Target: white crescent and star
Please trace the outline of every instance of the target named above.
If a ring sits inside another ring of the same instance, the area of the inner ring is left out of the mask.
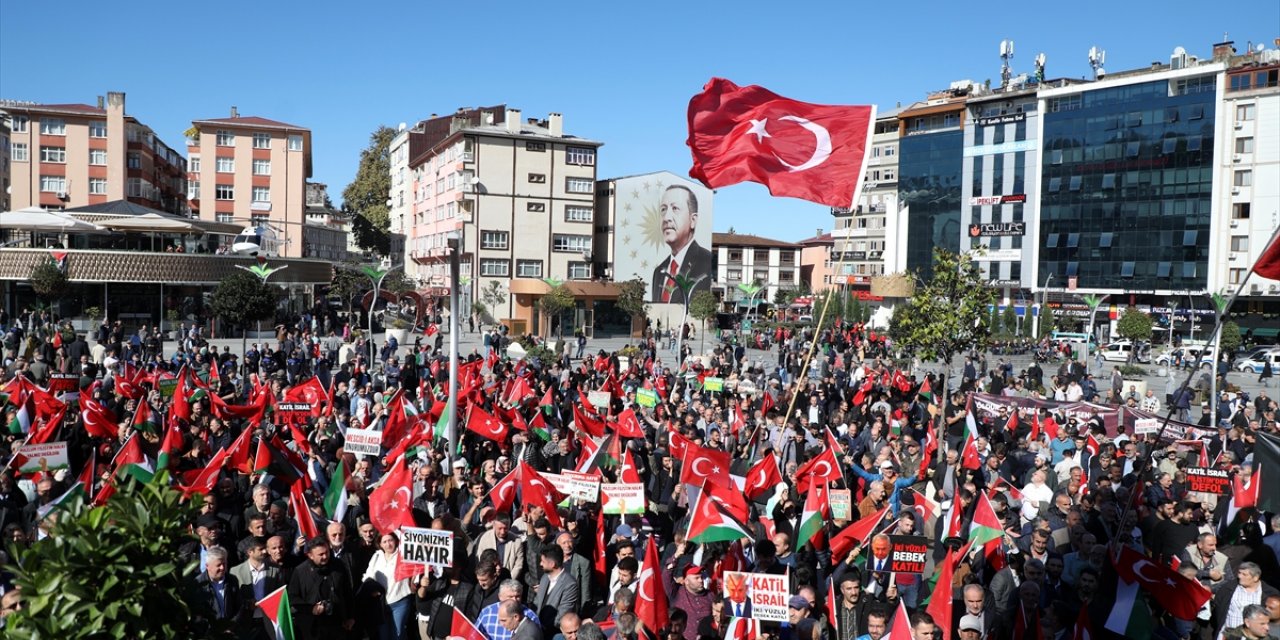
[[[798,164],[791,164],[773,152],[774,158],[793,172],[798,172],[816,167],[824,163],[832,153],[832,144],[829,131],[824,127],[807,119],[792,115],[786,115],[777,119],[781,121],[793,122],[812,133],[815,139],[815,148],[812,155],[805,162]],[[763,139],[773,137],[767,130],[768,118],[750,119],[751,124],[746,135],[755,135],[757,144],[762,143]]]
[[[811,473],[820,478],[826,478],[831,474],[832,470],[830,463],[824,459],[820,459],[815,463]],[[820,468],[825,470],[819,472]]]
[[[1155,566],[1148,561],[1142,560],[1134,564],[1133,569],[1135,576],[1147,583],[1159,583],[1158,579],[1151,578],[1142,572],[1142,568],[1145,566]],[[1170,587],[1175,587],[1176,583],[1169,579],[1164,580]]]
[[[644,600],[652,602],[655,598],[652,589],[653,570],[651,568],[641,571],[638,588],[640,598]]]
[[[402,486],[395,491],[389,506],[394,509],[397,509],[401,507],[400,498],[401,493],[403,492],[405,496],[405,500],[404,504],[409,504],[411,500],[411,494],[409,490]]]
[[[698,457],[692,462],[691,467],[691,471],[696,475],[706,477],[710,477],[710,475],[700,471],[699,468],[699,463],[704,462],[710,462],[710,460],[702,457]],[[713,466],[713,472],[715,471],[715,467]]]

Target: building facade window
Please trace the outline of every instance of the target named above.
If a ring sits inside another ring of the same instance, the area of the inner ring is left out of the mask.
[[[303,136],[295,134],[288,136],[288,149],[291,151],[303,151]]]
[[[546,182],[546,174],[538,173],[528,173],[528,182],[536,184],[541,184]]]
[[[1254,147],[1254,138],[1250,137],[1244,137],[1235,139],[1235,153],[1240,154],[1248,154],[1253,153]]]
[[[592,236],[586,235],[553,234],[553,251],[560,252],[581,252],[590,251],[592,242]]]
[[[269,225],[270,218],[269,214],[251,214],[250,222],[253,227],[268,227]]]
[[[200,173],[201,167],[200,156],[196,155],[192,155],[189,160],[188,167],[189,172],[194,173]]]
[[[269,149],[271,142],[271,134],[269,133],[258,132],[253,134],[252,143],[254,149]]]
[[[568,262],[568,278],[575,280],[585,280],[591,278],[591,264],[587,262]]]
[[[252,170],[254,175],[271,175],[271,160],[256,159],[252,161]]]
[[[234,188],[232,185],[220,184],[216,186],[215,193],[215,198],[218,200],[227,201],[234,200]]]
[[[29,117],[25,116],[13,116],[11,120],[11,131],[14,133],[26,133],[28,130]]]
[[[218,130],[216,133],[216,145],[226,147],[234,146],[235,142],[235,134],[229,131],[223,130]]]
[[[41,146],[41,162],[65,164],[66,160],[66,151],[65,147],[49,147]]]
[[[234,173],[234,157],[220,157],[222,156],[216,158],[216,171],[219,173]]]
[[[1249,252],[1250,240],[1249,236],[1232,236],[1231,241],[1230,250],[1234,252]]]
[[[1256,115],[1256,105],[1250,104],[1244,104],[1236,106],[1236,121],[1251,121],[1255,119]]]
[[[595,148],[570,146],[566,148],[566,163],[574,165],[594,166],[596,158]]]
[[[88,126],[89,130],[89,136],[92,138],[107,138],[107,125],[105,121],[91,121]]]
[[[103,178],[89,178],[89,193],[92,195],[105,195],[107,192],[107,180]]]
[[[141,154],[138,152],[129,152],[126,157],[127,158],[126,163],[128,169],[141,169]]]
[[[566,191],[570,193],[589,194],[593,192],[593,181],[589,178],[580,178],[570,177],[566,179]]]
[[[28,146],[26,143],[12,143],[10,149],[10,156],[13,161],[18,162],[25,162],[29,161]]]
[[[233,223],[233,214],[229,213],[218,213],[214,215],[217,222],[228,223]]]
[[[526,206],[527,211],[532,212],[539,212],[537,213],[545,212],[546,204],[542,202],[528,202]]]
[[[569,205],[565,207],[565,220],[568,222],[593,222],[593,211],[591,207],[577,206]]]
[[[539,260],[517,260],[517,277],[532,278],[539,278],[543,277],[543,262]]]
[[[486,230],[481,232],[481,248],[493,250],[507,250],[509,247],[509,239],[510,235],[508,231]]]
[[[40,123],[40,133],[43,135],[49,135],[66,136],[66,125],[65,120],[58,118],[41,118]]]
[[[528,141],[526,143],[526,150],[530,152],[546,152],[546,143],[542,142]]]
[[[1232,219],[1249,219],[1251,214],[1251,203],[1234,203],[1232,207]]]
[[[1234,172],[1233,185],[1237,187],[1247,187],[1252,186],[1252,170],[1239,170]]]
[[[187,196],[188,200],[200,200],[200,180],[192,180],[188,182]]]
[[[489,277],[509,277],[510,269],[510,261],[503,259],[480,259],[480,266],[481,275]]]
[[[40,176],[40,188],[41,192],[56,193],[66,193],[66,180],[65,176]]]
[[[107,151],[104,149],[91,149],[89,153],[89,165],[107,165]]]
[[[266,202],[270,202],[270,187],[252,187],[252,201],[257,203]]]

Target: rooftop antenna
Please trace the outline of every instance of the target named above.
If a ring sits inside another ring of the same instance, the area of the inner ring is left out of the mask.
[[[1012,74],[1010,62],[1014,54],[1014,42],[1011,40],[1002,40],[1000,44],[1000,56],[1002,59],[1001,82],[1001,88],[1004,89],[1008,87]]]
[[[1100,80],[1104,77],[1106,72],[1103,66],[1105,63],[1105,51],[1095,46],[1090,48],[1088,55],[1089,63],[1093,70],[1095,80]]]
[[[1046,57],[1044,53],[1038,53],[1035,59],[1035,79],[1038,84],[1044,82],[1045,78],[1045,65]]]

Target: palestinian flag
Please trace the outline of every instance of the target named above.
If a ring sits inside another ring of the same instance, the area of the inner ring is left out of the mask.
[[[1280,512],[1280,490],[1277,490],[1273,480],[1280,471],[1280,438],[1272,434],[1258,431],[1256,437],[1253,465],[1253,492],[1258,496],[1256,507],[1260,510],[1275,513]],[[1273,489],[1262,491],[1264,467],[1267,485]]]
[[[83,499],[92,493],[96,469],[96,450],[94,450],[79,476],[68,490],[51,502],[40,507],[37,511],[37,520],[43,520],[49,513],[76,498]]]
[[[743,538],[752,538],[746,527],[731,516],[706,492],[701,492],[691,513],[687,535],[688,539],[700,543],[721,541],[730,542]]]
[[[973,519],[970,525],[968,539],[976,546],[984,545],[988,542],[1001,539],[1004,534],[1003,526],[996,514],[987,493],[983,492],[980,498]]]
[[[136,430],[151,433],[156,433],[159,429],[160,422],[147,401],[140,400],[130,425]]]
[[[117,454],[114,461],[116,473],[124,473],[144,483],[149,482],[153,479],[155,472],[155,467],[143,452],[141,448],[141,437],[135,433],[125,444]]]
[[[828,495],[828,485],[824,480],[820,485],[815,475],[810,475],[808,489],[801,518],[794,543],[797,549],[801,547],[812,540],[821,532],[824,522],[827,518],[830,510]]]
[[[287,592],[287,586],[283,586],[257,602],[257,607],[262,609],[267,619],[272,625],[275,632],[274,640],[294,640],[294,635],[291,612]]]
[[[340,458],[331,479],[323,500],[325,512],[332,521],[339,522],[343,521],[348,504],[348,495],[347,488],[348,474],[343,460]]]
[[[1137,639],[1151,639],[1154,622],[1150,609],[1141,595],[1139,582],[1127,582],[1122,578],[1117,580],[1117,588],[1113,606],[1105,622],[1105,628],[1126,638]]]
[[[446,404],[435,425],[432,437],[432,442],[439,442],[444,440],[454,411],[454,402],[451,398]]]
[[[529,431],[543,441],[546,442],[550,440],[550,434],[546,426],[543,412],[538,412],[531,421],[528,422]]]
[[[34,407],[29,394],[19,394],[20,399],[15,403],[16,409],[13,416],[8,423],[8,430],[10,434],[18,436],[24,435],[30,432],[35,412]]]
[[[855,545],[862,546],[878,529],[889,513],[890,506],[886,506],[877,512],[848,525],[830,539],[831,558],[833,566],[846,559],[849,552]]]

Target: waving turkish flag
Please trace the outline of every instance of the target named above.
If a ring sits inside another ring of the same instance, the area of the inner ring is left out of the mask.
[[[722,78],[714,78],[690,101],[688,109],[689,135],[687,142],[692,151],[693,163],[690,175],[712,189],[748,181],[764,184],[773,195],[799,198],[835,207],[851,207],[861,182],[871,130],[875,120],[873,106],[827,106],[791,100],[754,85],[742,87]]]
[[[617,421],[614,428],[615,432],[619,437],[634,438],[644,438],[645,434],[633,409],[627,408],[618,414]]]
[[[380,532],[385,533],[394,531],[403,525],[414,526],[412,514],[412,474],[405,463],[405,459],[401,457],[395,461],[381,484],[369,495],[370,520]]]
[[[490,491],[490,498],[496,510],[501,513],[509,512],[514,503],[516,496],[516,490],[519,485],[518,471],[512,471],[494,485]]]
[[[767,454],[747,471],[744,492],[748,498],[753,500],[758,496],[765,493],[783,481],[782,475],[776,459],[773,455]]]
[[[695,444],[690,443],[685,449],[680,481],[684,483],[699,486],[706,480],[714,483],[725,484],[729,482],[730,456],[728,452],[705,448]]]
[[[648,544],[643,565],[638,577],[634,608],[636,615],[647,629],[656,634],[668,620],[669,613],[666,593],[663,586],[662,567],[656,544]]]
[[[535,505],[543,508],[550,523],[555,526],[560,526],[561,524],[556,508],[557,504],[565,500],[567,496],[558,491],[552,484],[535,469],[523,461],[518,463],[517,472],[519,476],[522,499],[526,506]]]
[[[1167,611],[1176,618],[1184,620],[1194,620],[1203,605],[1212,598],[1212,593],[1197,580],[1185,577],[1178,572],[1167,567],[1152,562],[1140,553],[1127,546],[1122,546],[1118,557],[1113,556],[1113,563],[1119,576],[1126,582],[1131,583],[1137,582],[1141,588],[1147,591]]]
[[[498,443],[505,441],[508,431],[506,426],[497,418],[477,406],[473,405],[468,412],[466,424],[467,429],[483,437]]]
[[[820,454],[798,468],[795,477],[796,486],[801,486],[805,484],[809,475],[813,475],[817,481],[832,483],[843,479],[842,469],[833,449],[827,448]]]

